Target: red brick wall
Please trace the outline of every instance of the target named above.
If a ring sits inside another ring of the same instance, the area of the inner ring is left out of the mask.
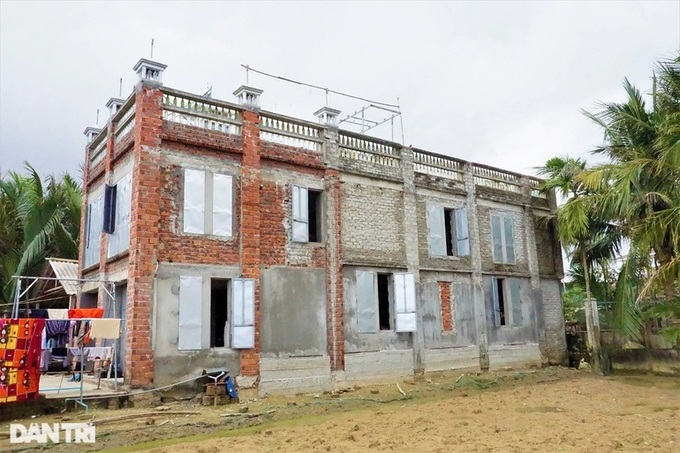
[[[167,164],[161,166],[160,221],[160,247],[158,253],[158,261],[165,262],[195,263],[219,265],[239,265],[239,228],[234,228],[232,238],[215,239],[200,235],[193,235],[183,234],[180,214],[183,207],[182,169],[176,165]],[[239,211],[234,210],[234,225],[240,225]],[[234,193],[234,206],[238,206],[239,200],[239,193],[237,189]]]
[[[453,331],[453,324],[451,294],[451,282],[442,282],[438,282],[439,286],[440,300],[441,304],[442,326],[442,330],[445,332],[449,332]]]
[[[260,233],[262,239],[261,244],[261,257],[262,265],[269,266],[286,265],[286,253],[287,235],[284,225],[284,220],[286,216],[285,206],[288,189],[284,183],[277,183],[272,181],[262,182],[262,188],[260,200],[261,205],[260,210],[261,214]]]
[[[157,89],[151,89],[142,85],[136,96],[136,109],[138,113],[134,130],[135,137],[132,185],[130,262],[128,284],[128,301],[127,310],[128,330],[126,341],[127,356],[125,362],[125,379],[133,386],[150,384],[153,380],[153,352],[151,346],[151,315],[153,292],[153,276],[157,260],[156,252],[159,244],[160,200],[161,179],[160,164],[160,153],[162,118],[162,92]]]

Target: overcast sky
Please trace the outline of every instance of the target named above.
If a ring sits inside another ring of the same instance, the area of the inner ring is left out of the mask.
[[[123,77],[123,98],[130,94],[136,80],[131,68],[140,57],[150,57],[150,39],[155,38],[154,59],[168,65],[163,79],[166,86],[201,94],[212,84],[214,97],[233,101],[231,92],[246,81],[242,64],[275,74],[388,103],[400,99],[406,145],[527,173],[554,155],[584,155],[602,141],[602,132],[580,113],[580,109],[594,109],[596,102],[621,100],[624,76],[647,92],[651,86],[651,68],[657,59],[674,55],[680,45],[680,2],[476,2],[400,3],[252,2],[17,2],[4,0],[0,2],[0,171],[19,170],[26,159],[42,173],[78,172],[84,156],[84,127],[96,124],[96,110],[100,109],[99,126],[107,122],[106,101],[119,93],[119,78]],[[250,85],[265,89],[261,102],[264,109],[312,120],[312,113],[326,103],[324,93],[250,73]],[[328,104],[349,113],[362,107],[363,103],[331,95]],[[388,124],[375,133],[389,139],[394,134]],[[398,121],[394,129],[395,141],[402,141]]]

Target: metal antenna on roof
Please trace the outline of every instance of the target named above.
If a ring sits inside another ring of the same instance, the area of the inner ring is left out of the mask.
[[[326,106],[328,106],[329,94],[329,90],[327,87],[325,90],[326,104]]]
[[[246,85],[248,85],[249,81],[249,71],[250,69],[249,65],[241,65],[245,68],[246,74]]]
[[[119,97],[122,97],[122,85],[123,81],[122,76],[119,80]]]
[[[98,125],[99,117],[99,109],[97,109],[96,114],[96,125]]]
[[[151,39],[150,57],[152,60],[153,58],[153,52],[154,42],[154,38]]]

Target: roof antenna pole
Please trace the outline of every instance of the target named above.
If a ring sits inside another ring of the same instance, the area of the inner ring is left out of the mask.
[[[250,69],[249,65],[245,65],[244,67],[246,71],[246,85],[250,84],[249,83],[249,69]]]
[[[98,125],[99,117],[99,109],[97,109],[96,114],[96,125]]]
[[[152,38],[151,41],[150,54],[150,58],[153,59],[153,54],[154,42],[154,38]]]
[[[329,93],[329,89],[327,87],[325,90],[326,104],[324,105],[328,106]]]
[[[122,97],[122,87],[123,81],[122,76],[119,80],[119,97]]]

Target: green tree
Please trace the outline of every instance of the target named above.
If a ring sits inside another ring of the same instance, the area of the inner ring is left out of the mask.
[[[585,114],[603,128],[605,145],[593,151],[607,158],[607,162],[582,173],[579,178],[585,188],[595,194],[594,204],[599,215],[616,223],[630,243],[630,249],[617,281],[617,325],[624,334],[631,337],[638,333],[640,325],[638,303],[653,294],[658,286],[662,289],[666,304],[678,305],[678,283],[680,279],[680,57],[673,60],[659,62],[655,68],[654,85],[651,95],[651,107],[638,89],[625,79],[624,84],[627,99],[620,103],[601,103],[599,111]]]
[[[545,192],[555,191],[567,200],[557,211],[554,218],[558,238],[572,260],[572,268],[580,268],[584,277],[585,298],[584,303],[589,352],[593,358],[593,368],[600,370],[600,332],[598,319],[597,304],[592,291],[593,274],[592,269],[595,264],[615,256],[620,244],[616,227],[597,214],[592,192],[582,184],[580,176],[586,169],[586,162],[582,159],[563,157],[554,157],[547,161],[545,165],[537,169],[538,174],[546,178],[540,189]]]
[[[41,275],[45,266],[45,258],[52,256],[75,259],[78,254],[78,243],[80,223],[81,201],[81,186],[70,174],[65,174],[59,178],[49,176],[43,181],[33,167],[25,163],[27,175],[10,172],[0,179],[0,302],[5,304],[13,302],[16,283],[12,276],[18,275],[35,276]]]

